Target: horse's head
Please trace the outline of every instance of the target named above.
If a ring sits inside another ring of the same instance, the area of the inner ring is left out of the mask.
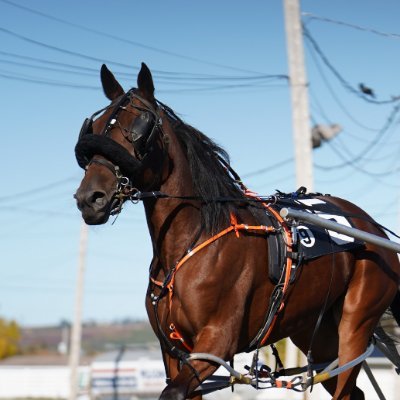
[[[160,174],[160,165],[163,159],[163,152],[161,119],[158,113],[157,103],[154,97],[154,87],[151,72],[144,63],[137,77],[138,89],[131,89],[125,93],[121,86],[104,64],[101,69],[101,79],[104,92],[111,104],[96,112],[84,121],[75,150],[78,164],[87,171],[75,195],[78,206],[86,223],[92,225],[105,223],[111,215],[119,212],[123,203],[136,189],[143,190],[154,189]]]

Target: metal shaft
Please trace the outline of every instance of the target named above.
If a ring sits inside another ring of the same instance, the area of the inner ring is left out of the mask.
[[[367,232],[354,228],[348,227],[338,223],[317,216],[318,215],[296,210],[291,208],[284,208],[280,211],[280,215],[284,218],[292,218],[308,222],[326,229],[341,233],[354,238],[382,247],[395,252],[400,253],[400,244]]]
[[[386,399],[375,378],[372,373],[371,369],[368,364],[367,361],[364,361],[362,365],[368,377],[378,396],[380,400],[386,400]]]

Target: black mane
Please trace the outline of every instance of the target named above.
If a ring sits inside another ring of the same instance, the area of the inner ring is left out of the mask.
[[[201,209],[202,222],[206,231],[210,233],[214,233],[229,226],[230,222],[230,213],[236,209],[239,202],[246,199],[244,192],[227,169],[226,165],[229,165],[229,156],[226,151],[219,146],[211,139],[196,129],[189,125],[178,119],[173,126],[176,134],[181,145],[186,153],[193,181],[193,190],[196,196],[199,196],[203,202]],[[221,201],[225,198],[236,199],[240,201]]]

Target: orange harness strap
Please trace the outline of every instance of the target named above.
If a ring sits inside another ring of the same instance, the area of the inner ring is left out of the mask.
[[[169,291],[169,308],[171,314],[173,293],[176,274],[181,267],[194,255],[212,243],[231,232],[234,231],[237,238],[240,237],[239,231],[260,231],[266,233],[274,232],[277,230],[272,226],[267,226],[261,225],[255,226],[244,224],[238,224],[235,214],[231,214],[231,225],[217,234],[197,246],[186,254],[176,265],[173,271],[170,280],[166,286]],[[263,206],[275,217],[285,232],[287,251],[292,251],[292,239],[291,232],[282,218],[275,210],[262,201]],[[172,332],[169,335],[172,340],[179,340],[188,351],[192,351],[192,349],[185,341],[182,335],[177,330],[174,324],[169,325]],[[288,256],[287,259],[284,283],[282,291],[284,296],[289,285],[292,266],[292,259]],[[260,343],[263,345],[269,336],[274,326],[278,314],[284,307],[283,301],[277,313],[274,317],[270,326]],[[159,287],[163,287],[163,283],[150,277],[151,281]],[[250,197],[258,198],[255,194],[251,192],[245,193]]]
[[[170,327],[171,332],[169,336],[171,339],[175,340],[179,340],[186,349],[190,352],[194,351],[193,350],[193,349],[190,345],[186,343],[183,337],[177,330],[174,324],[172,323],[171,322],[169,329]]]
[[[181,259],[175,267],[171,278],[167,286],[169,293],[169,304],[170,312],[171,314],[172,304],[173,291],[176,273],[184,264],[188,260],[194,255],[215,241],[233,231],[234,231],[237,238],[239,238],[239,231],[261,231],[266,233],[275,232],[275,228],[271,226],[265,226],[263,225],[255,226],[244,224],[238,224],[235,214],[231,214],[231,225],[227,228],[197,246],[193,249]],[[191,352],[193,349],[185,341],[182,335],[179,333],[174,324],[171,324],[170,327],[171,331],[170,338],[175,340],[179,340],[185,348]],[[154,284],[156,282],[153,280]]]
[[[293,387],[293,383],[291,381],[277,380],[275,382],[277,388],[281,388],[292,389]]]
[[[172,307],[173,287],[174,289],[175,276],[178,271],[185,263],[188,260],[194,255],[215,241],[233,231],[234,231],[237,238],[240,238],[239,231],[260,231],[266,233],[275,232],[275,228],[271,226],[260,225],[256,226],[244,224],[238,224],[235,214],[231,214],[231,225],[227,228],[197,246],[189,252],[176,264],[169,282],[166,286],[169,291],[169,307],[171,312]],[[188,351],[192,351],[192,348],[185,341],[183,336],[178,331],[173,323],[169,325],[171,331],[169,337],[174,340],[179,340]],[[164,287],[164,283],[155,279],[150,276],[150,280],[156,285],[160,287]]]
[[[194,255],[206,247],[220,238],[233,231],[236,233],[236,237],[239,237],[239,231],[261,231],[267,233],[275,231],[275,228],[271,226],[265,226],[263,225],[255,226],[244,224],[238,224],[235,216],[231,215],[231,226],[220,232],[197,246],[189,252],[179,261],[174,270],[171,278],[167,286],[169,290],[170,308],[171,310],[174,283],[176,274],[178,271],[185,263],[188,260]]]

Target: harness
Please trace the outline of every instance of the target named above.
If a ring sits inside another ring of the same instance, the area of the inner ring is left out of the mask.
[[[151,275],[152,271],[150,270],[150,280],[160,291],[158,295],[153,292],[150,294],[155,314],[157,314],[157,309],[159,301],[166,296],[168,296],[168,307],[171,316],[176,275],[189,259],[219,239],[233,232],[238,240],[241,233],[250,232],[264,234],[268,237],[272,234],[281,234],[284,238],[287,254],[284,266],[283,272],[274,289],[264,321],[256,336],[249,345],[248,352],[254,348],[259,348],[264,345],[271,333],[279,312],[283,309],[285,295],[289,286],[293,266],[292,257],[292,235],[291,231],[285,222],[275,210],[267,202],[261,202],[267,211],[275,220],[279,226],[278,228],[272,225],[250,225],[242,223],[238,223],[236,216],[231,213],[231,225],[193,248],[190,248],[186,253],[170,270],[163,282],[154,279]],[[168,336],[164,334],[162,335],[164,343],[172,354],[175,347],[170,341],[178,341],[187,352],[192,352],[193,348],[185,337],[181,334],[179,330],[172,321],[169,326],[170,332]],[[260,201],[254,193],[247,191],[246,193],[249,198]],[[157,316],[158,329],[160,333],[163,330]]]
[[[158,192],[140,192],[132,186],[131,182],[139,172],[143,163],[151,149],[156,132],[161,132],[164,136],[159,108],[179,123],[180,120],[170,108],[157,101],[159,109],[155,108],[139,95],[135,89],[132,89],[112,102],[112,104],[96,112],[84,121],[75,150],[78,163],[81,167],[86,169],[93,163],[102,165],[115,175],[117,182],[111,214],[115,215],[121,211],[124,201],[128,199],[135,202],[149,198],[176,198],[184,200],[199,200],[195,196],[171,196]],[[277,282],[270,301],[263,324],[250,345],[248,350],[262,347],[270,335],[278,314],[284,306],[284,298],[289,286],[292,269],[292,235],[290,229],[280,215],[269,204],[274,198],[263,199],[245,187],[236,172],[220,158],[228,173],[232,174],[245,193],[248,201],[261,203],[271,217],[271,225],[258,225],[254,226],[238,222],[235,215],[231,214],[231,225],[202,243],[188,250],[169,272],[162,283],[153,278],[150,270],[150,280],[161,292],[157,295],[151,292],[151,297],[159,333],[165,348],[183,362],[187,359],[187,352],[191,352],[192,348],[188,341],[179,331],[173,322],[169,326],[170,332],[168,336],[163,330],[158,315],[158,304],[161,298],[168,295],[168,307],[171,314],[172,308],[176,274],[186,263],[189,259],[214,242],[232,232],[239,240],[241,232],[253,232],[266,235],[272,249],[277,250],[278,243],[276,237],[282,236],[285,249],[285,258],[283,273],[275,277]],[[133,146],[136,157],[132,157],[127,150],[109,137],[111,130],[115,127],[119,127],[125,137]],[[126,107],[126,103],[141,112],[128,129],[124,128],[119,124],[118,115],[121,111],[132,112]],[[101,133],[93,135],[93,120],[96,116],[114,107]],[[170,341],[178,341],[185,350],[184,354]],[[231,198],[213,199],[211,201],[230,202],[235,200]],[[270,258],[269,262],[279,268],[281,262]],[[133,103],[133,99],[137,99],[144,106],[139,106]],[[96,155],[105,157],[99,159]],[[279,254],[279,250],[274,253]]]

